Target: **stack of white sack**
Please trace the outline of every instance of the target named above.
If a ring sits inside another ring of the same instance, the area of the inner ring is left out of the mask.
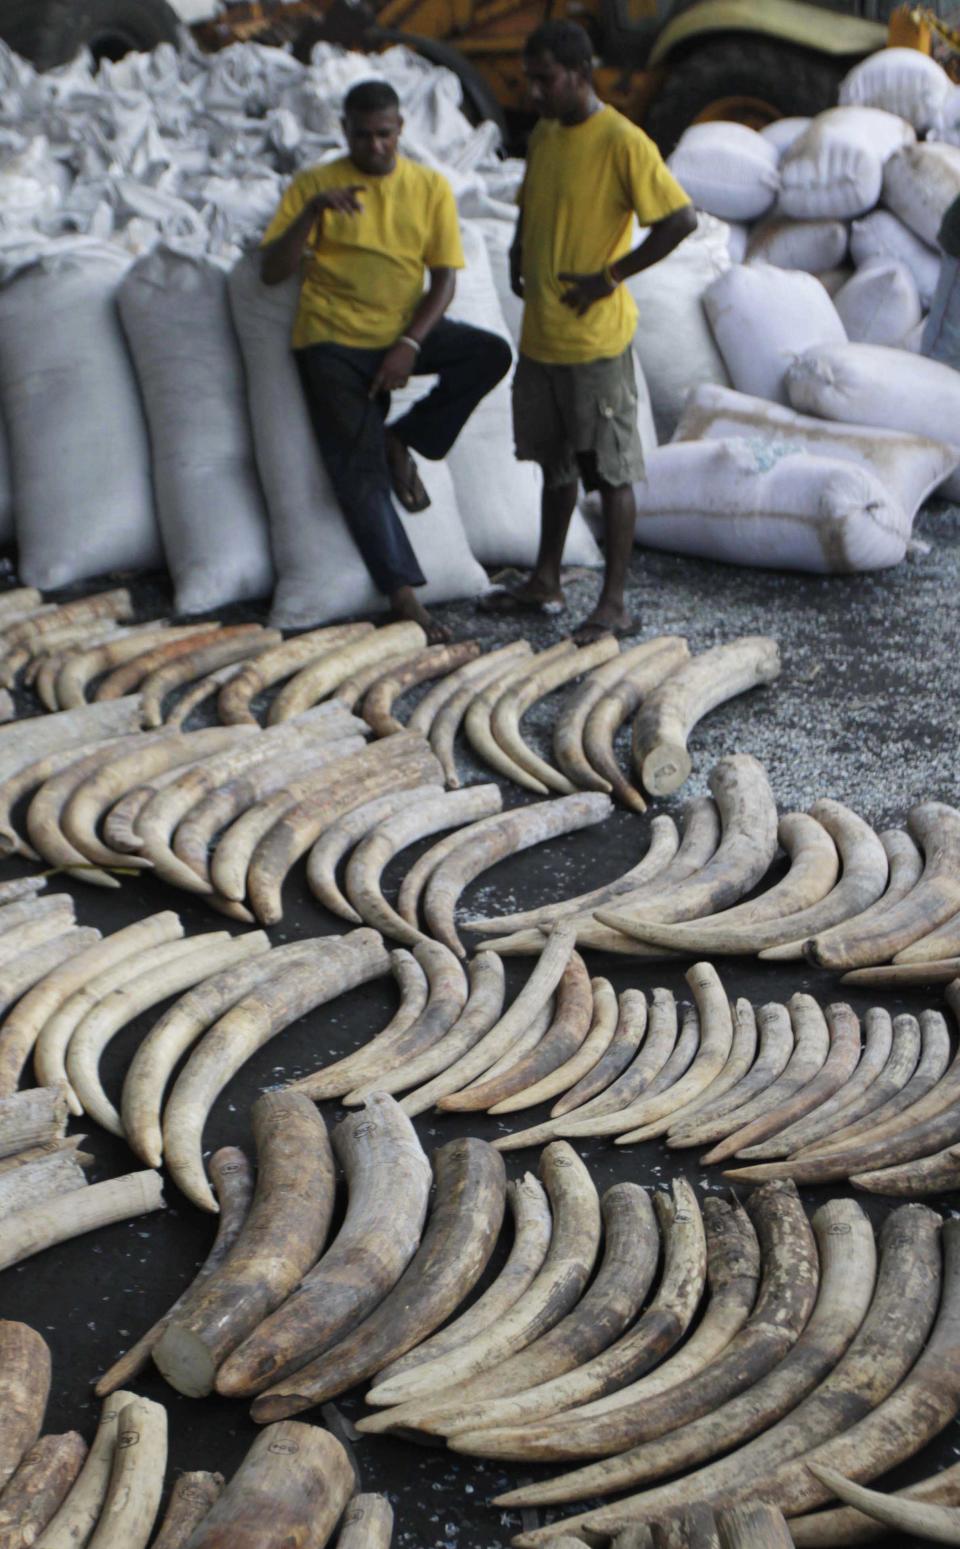
[[[169,566],[180,612],[196,612],[270,592],[274,561],[280,580],[274,615],[304,624],[380,605],[321,471],[289,345],[291,287],[257,309],[259,355],[277,361],[278,386],[270,398],[246,339],[239,341],[226,293],[228,273],[242,259],[237,286],[248,284],[252,266],[242,255],[256,244],[290,177],[302,167],[341,153],[341,100],[355,80],[377,76],[396,86],[404,112],[403,154],[443,170],[455,189],[470,261],[453,314],[508,335],[482,240],[494,225],[511,234],[522,165],[500,159],[494,125],[472,126],[461,111],[457,78],[400,47],[371,59],[320,45],[306,66],[284,51],[248,43],[212,55],[168,46],[94,69],[88,57],[42,76],[0,44],[0,456],[0,541],[17,540],[21,578],[49,588],[112,570]],[[447,467],[423,466],[434,506],[410,526],[435,601],[474,595],[487,584],[479,564],[532,563],[539,532],[539,477],[514,460],[508,384],[502,385],[468,425]],[[596,543],[579,516],[572,526],[564,559],[580,566],[601,563]],[[264,403],[285,453],[278,459],[253,438],[251,416]],[[648,445],[655,445],[648,405],[643,420]],[[251,369],[248,396],[241,343]],[[42,376],[46,401],[35,402]]]

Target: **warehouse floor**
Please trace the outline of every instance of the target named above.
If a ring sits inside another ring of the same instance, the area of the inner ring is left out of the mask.
[[[684,633],[696,651],[746,633],[772,633],[782,645],[783,673],[777,684],[735,701],[709,716],[692,739],[696,774],[680,796],[658,809],[676,813],[688,797],[703,792],[711,765],[725,752],[749,751],[766,764],[781,810],[804,807],[825,794],[847,802],[878,828],[903,821],[912,803],[924,798],[960,801],[960,652],[957,648],[957,599],[960,594],[960,509],[933,506],[917,531],[931,548],[890,573],[835,579],[736,570],[662,554],[636,554],[629,593],[641,635]],[[90,1389],[98,1374],[171,1304],[207,1251],[214,1225],[168,1185],[168,1210],[80,1238],[7,1271],[0,1280],[0,1316],[24,1319],[40,1329],[52,1346],[54,1378],[45,1430],[79,1429],[89,1440],[100,1408]],[[436,1449],[362,1436],[350,1442],[364,1489],[387,1491],[397,1508],[396,1549],[500,1549],[521,1526],[520,1516],[489,1509],[490,1496],[518,1481],[518,1471],[456,1458]],[[293,1025],[245,1066],[215,1107],[206,1135],[207,1145],[250,1144],[249,1107],[260,1090],[310,1070],[365,1041],[392,1013],[392,990],[380,981]],[[603,826],[546,845],[497,866],[464,895],[468,909],[500,912],[578,893],[632,866],[646,845],[647,820],[619,811]],[[151,1369],[137,1388],[167,1405],[171,1419],[169,1481],[181,1470],[205,1468],[232,1474],[256,1433],[243,1405],[217,1400],[190,1402],[173,1393]],[[159,883],[135,877],[113,893],[65,882],[76,898],[79,921],[109,931],[160,908],[178,908],[190,933],[224,927],[223,919]],[[659,1142],[626,1150],[596,1141],[582,1149],[600,1191],[622,1178],[661,1187],[680,1167],[700,1191],[725,1187],[717,1170],[702,1171],[693,1155],[668,1155]],[[761,1003],[803,988],[826,1002],[839,997],[829,976],[809,968],[732,959],[718,965],[729,993]],[[342,926],[310,899],[300,867],[289,889],[284,922],[272,933],[276,941],[339,930]],[[427,1149],[468,1132],[490,1138],[543,1117],[536,1109],[507,1121],[454,1115],[416,1121]],[[591,972],[607,974],[617,989],[664,984],[683,995],[682,964],[654,968],[590,954]],[[487,648],[525,632],[513,623],[481,617],[464,604],[437,610],[462,636],[477,636]],[[549,645],[588,610],[597,578],[581,573],[569,580],[570,615],[527,631],[536,646]],[[104,1065],[107,1091],[116,1099],[132,1049],[156,1016],[150,1013],[111,1045]],[[96,1155],[93,1179],[133,1170],[131,1152],[92,1125],[86,1147]],[[960,1456],[960,1427],[955,1423],[901,1478],[922,1477]],[[857,1011],[879,999],[891,1009],[917,1010],[933,997],[849,994]],[[363,1401],[354,1395],[313,1419],[330,1421],[346,1437]],[[556,707],[548,700],[524,723],[544,747]],[[160,584],[144,582],[135,589],[145,615],[170,603]],[[536,1166],[536,1153],[507,1155],[510,1176]],[[510,959],[509,985],[516,989],[530,965]],[[888,1212],[886,1203],[867,1196],[863,1205],[877,1222]],[[464,774],[472,781],[488,775],[464,755]],[[811,1209],[840,1189],[807,1192]],[[937,1203],[954,1215],[959,1201],[953,1196]],[[330,1103],[324,1113],[332,1126],[340,1112]],[[259,616],[250,608],[228,610],[230,616]],[[26,869],[6,862],[3,877]],[[513,789],[507,802],[529,799]]]

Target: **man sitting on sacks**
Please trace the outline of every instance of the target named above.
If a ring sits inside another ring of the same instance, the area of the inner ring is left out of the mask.
[[[623,281],[667,256],[697,225],[688,195],[670,174],[651,139],[616,110],[598,99],[592,85],[592,46],[587,32],[575,22],[559,20],[542,24],[527,39],[523,57],[529,95],[541,119],[530,137],[516,233],[510,257],[512,289],[524,302],[519,362],[512,387],[516,456],[539,463],[543,473],[540,549],[535,569],[522,587],[490,596],[485,606],[499,612],[518,610],[557,612],[562,608],[561,559],[580,480],[600,491],[605,527],[605,578],[596,609],[574,635],[582,643],[632,627],[624,605],[624,587],[632,547],[636,512],[632,485],[643,473],[632,340],[638,312]],[[651,230],[639,246],[629,250],[634,216]]]
[[[397,154],[403,122],[396,92],[386,82],[371,80],[356,84],[345,97],[342,122],[348,154],[297,174],[264,236],[261,275],[266,284],[282,283],[302,267],[303,280],[292,342],[320,451],[351,534],[374,582],[400,616],[420,622],[433,642],[450,638],[420,603],[414,590],[426,581],[393,503],[391,490],[408,512],[423,511],[430,503],[410,450],[442,460],[478,403],[511,368],[511,350],[501,336],[444,318],[455,292],[455,271],[464,266],[454,195],[445,177]],[[436,387],[386,430],[391,392],[418,374],[438,376]]]

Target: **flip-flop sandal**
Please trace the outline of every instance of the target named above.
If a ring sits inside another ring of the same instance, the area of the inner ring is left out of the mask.
[[[503,585],[493,584],[489,590],[478,599],[478,607],[480,611],[492,614],[508,615],[513,614],[529,614],[545,617],[555,617],[564,611],[565,603],[556,599],[540,600],[526,596]]]
[[[607,636],[619,639],[639,633],[643,627],[639,619],[631,619],[621,626],[602,625],[598,623],[585,623],[571,632],[571,637],[577,645],[590,645]]]
[[[395,466],[393,458],[388,456],[393,491],[400,504],[410,515],[424,511],[431,506],[431,499],[421,478],[415,462],[408,449],[395,437],[390,445],[400,448],[404,454],[402,474]]]

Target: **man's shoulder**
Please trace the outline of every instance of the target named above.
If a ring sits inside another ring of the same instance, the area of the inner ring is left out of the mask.
[[[451,186],[446,176],[438,170],[400,155],[397,160],[397,170],[407,188],[421,188],[428,194],[433,196],[451,190]]]
[[[635,123],[610,104],[606,104],[599,116],[600,122],[598,126],[605,139],[612,145],[622,146],[654,156],[660,155],[657,148],[649,136]]]
[[[298,186],[308,191],[316,191],[345,182],[356,181],[357,173],[352,167],[348,156],[343,155],[331,160],[306,167],[295,175],[292,186]]]

